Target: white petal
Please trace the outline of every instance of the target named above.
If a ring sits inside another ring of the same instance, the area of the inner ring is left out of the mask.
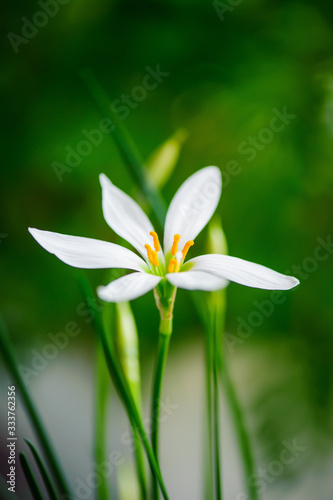
[[[147,253],[145,248],[145,244],[152,244],[152,240],[150,234],[154,229],[148,218],[136,202],[129,196],[121,190],[112,184],[110,180],[103,174],[100,174],[100,181],[102,188],[102,204],[104,217],[109,226],[120,236],[126,240],[137,249],[146,260],[147,258]]]
[[[156,287],[162,278],[151,274],[136,272],[115,280],[106,286],[102,286],[97,289],[97,293],[100,298],[101,299],[108,302],[119,302],[130,301],[143,295]]]
[[[61,234],[37,229],[29,227],[29,231],[34,238],[44,249],[58,257],[62,261],[67,264],[74,267],[87,269],[108,268],[121,268],[139,271],[149,271],[146,263],[138,256],[131,251],[119,245],[94,239]]]
[[[226,279],[216,276],[212,274],[201,271],[184,271],[186,272],[170,273],[165,276],[171,284],[177,287],[189,290],[216,291],[225,288],[229,283]]]
[[[181,186],[176,193],[169,207],[166,218],[164,236],[164,250],[166,255],[170,251],[173,243],[174,234],[180,234],[181,238],[179,245],[180,251],[188,240],[194,240],[195,238],[206,225],[212,216],[217,206],[221,193],[222,180],[220,171],[217,167],[211,166],[200,170],[188,178]]]
[[[204,271],[237,283],[250,287],[272,290],[287,290],[292,288],[299,284],[299,280],[291,276],[284,275],[261,265],[246,261],[242,259],[226,255],[210,254],[197,257],[187,262],[186,266],[192,271],[196,270]]]

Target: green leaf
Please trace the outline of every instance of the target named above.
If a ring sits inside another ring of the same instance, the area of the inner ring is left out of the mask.
[[[22,453],[19,453],[19,460],[24,474],[30,490],[33,498],[35,500],[43,500],[43,498],[34,476],[27,460],[24,453],[20,452]]]
[[[33,455],[41,475],[45,485],[46,489],[51,500],[57,500],[57,496],[56,495],[52,484],[48,474],[40,457],[36,449],[33,445],[29,440],[25,439],[25,440],[29,447]]]
[[[69,490],[60,467],[46,433],[41,420],[26,386],[18,369],[19,362],[16,358],[15,350],[10,338],[4,320],[0,314],[0,351],[5,365],[21,399],[39,442],[44,454],[51,472],[57,485],[59,490],[62,494],[70,496]]]
[[[103,117],[111,119],[114,125],[114,129],[111,133],[126,164],[134,178],[139,184],[149,202],[154,208],[155,213],[160,224],[163,228],[166,210],[164,202],[154,184],[149,177],[144,166],[144,162],[136,146],[123,122],[112,109],[110,99],[93,74],[88,68],[81,71],[81,76],[89,91],[96,105]]]

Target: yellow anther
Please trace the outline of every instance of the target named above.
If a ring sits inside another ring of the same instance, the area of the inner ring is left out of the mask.
[[[155,231],[151,231],[150,234],[152,236],[154,243],[154,248],[156,252],[159,252],[161,249],[157,233]]]
[[[190,240],[185,244],[185,245],[182,251],[183,260],[184,260],[187,254],[190,247],[194,245],[194,241]]]
[[[178,244],[181,237],[179,234],[175,234],[177,235],[174,235],[174,240],[173,245],[171,251],[172,255],[175,256],[178,251]]]
[[[168,269],[168,273],[170,273],[174,272],[175,267],[177,264],[177,260],[175,258],[171,258],[169,262]]]
[[[159,262],[157,254],[157,252],[153,250],[152,249],[150,245],[146,244],[145,247],[147,251],[148,261],[149,259],[150,263],[156,267],[160,266],[159,265]]]

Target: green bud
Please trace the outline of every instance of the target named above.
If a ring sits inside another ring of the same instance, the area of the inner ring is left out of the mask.
[[[139,348],[138,335],[134,316],[129,303],[128,302],[116,303],[117,317],[117,347],[122,367],[125,375],[128,382],[134,398],[139,409],[141,406],[141,383],[139,357]]]
[[[209,222],[208,233],[208,253],[220,254],[227,255],[228,253],[228,249],[227,242],[224,231],[223,231],[220,218],[216,216]]]
[[[184,129],[179,129],[166,141],[155,150],[147,162],[147,166],[150,179],[159,188],[163,187],[170,177],[177,163],[180,154],[181,148],[188,136],[188,132]]]

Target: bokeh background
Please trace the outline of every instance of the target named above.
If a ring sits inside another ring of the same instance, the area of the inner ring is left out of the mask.
[[[105,172],[116,185],[133,195],[141,195],[109,134],[78,163],[60,175],[54,163],[65,165],[68,148],[76,149],[85,136],[83,130],[97,129],[102,118],[80,76],[85,67],[93,72],[112,100],[122,100],[144,81],[148,67],[165,72],[160,83],[143,98],[132,99],[123,121],[145,159],[180,128],[188,131],[176,166],[162,193],[168,203],[185,177],[206,165],[218,165],[224,174],[224,191],[217,212],[221,216],[230,254],[298,276],[302,285],[284,295],[284,300],[265,316],[257,305],[270,298],[269,292],[231,284],[228,290],[227,341],[225,347],[255,451],[258,473],[278,460],[286,441],[304,448],[290,465],[264,481],[262,499],[332,499],[332,318],[332,215],[333,57],[332,5],[327,1],[253,0],[216,2],[175,0],[152,2],[70,0],[62,3],[42,28],[25,27],[34,20],[43,25],[43,17],[33,17],[43,9],[37,2],[16,1],[3,6],[1,86],[2,99],[1,236],[1,313],[6,321],[23,365],[30,368],[33,358],[49,341],[48,333],[62,332],[68,322],[75,320],[82,332],[39,372],[29,378],[29,386],[72,484],[92,471],[91,455],[94,397],[95,336],[86,319],[76,313],[82,300],[74,271],[40,248],[27,232],[28,226],[112,241],[119,241],[103,220],[98,173]],[[164,394],[179,407],[162,426],[162,468],[173,499],[202,499],[201,481],[204,398],[204,335],[189,294],[179,290],[175,310],[175,324]],[[158,321],[152,293],[132,303],[138,326],[146,401],[148,397]],[[230,417],[224,404],[224,467],[226,500],[240,500],[245,489]],[[110,401],[110,448],[129,452],[119,438],[128,426],[115,395]],[[272,118],[285,109],[289,115],[280,131],[269,132]],[[105,271],[88,272],[94,286],[108,281]],[[33,435],[20,409],[19,436]],[[205,250],[208,232],[201,232],[192,254]],[[251,332],[245,340],[237,332],[241,322],[250,325]],[[2,365],[2,403],[5,399],[8,380]],[[110,483],[123,474],[131,459],[110,478]],[[22,479],[20,498],[30,498]],[[322,260],[313,256],[319,244]],[[2,466],[7,453],[2,440]],[[5,436],[5,413],[1,432]]]

